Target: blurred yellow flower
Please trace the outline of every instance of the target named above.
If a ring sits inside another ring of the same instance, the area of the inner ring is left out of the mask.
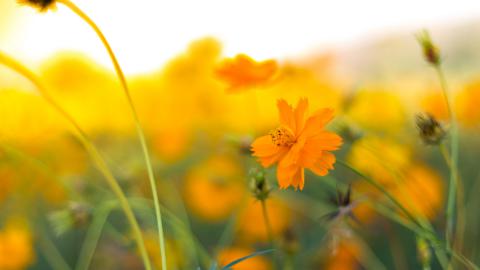
[[[304,187],[304,168],[308,168],[318,175],[324,176],[332,169],[335,162],[335,156],[329,152],[338,149],[342,143],[342,139],[334,133],[326,131],[324,128],[333,118],[333,109],[321,109],[314,112],[312,116],[308,117],[308,99],[300,99],[296,108],[292,108],[285,100],[281,99],[277,104],[279,112],[281,126],[274,130],[268,135],[263,136],[255,140],[252,144],[253,156],[258,157],[263,167],[268,167],[278,162],[277,177],[280,188],[287,188],[292,185],[295,189]]]
[[[360,127],[374,131],[387,132],[395,132],[401,129],[405,123],[406,117],[404,107],[401,100],[397,94],[391,91],[371,90],[362,90],[356,94],[347,112],[348,116],[360,126]]]
[[[198,216],[209,221],[216,222],[226,219],[240,204],[246,192],[246,185],[244,181],[244,175],[241,168],[230,158],[223,156],[214,156],[204,162],[200,163],[190,171],[186,177],[184,185],[184,196],[187,206]]]
[[[29,147],[32,149],[36,149],[45,145],[45,143],[65,132],[65,124],[57,114],[40,97],[33,93],[24,91],[7,89],[0,91],[0,119],[2,119],[2,123],[0,126],[0,138],[4,141],[18,144]]]
[[[32,240],[32,236],[24,224],[20,222],[10,221],[0,232],[0,269],[5,270],[20,270],[25,269],[33,263],[35,257]]]
[[[238,54],[234,59],[224,59],[215,72],[218,78],[228,83],[229,87],[227,88],[227,92],[234,93],[251,87],[258,86],[272,82],[278,68],[277,62],[274,60],[268,60],[260,62],[257,62],[245,54]]]
[[[268,240],[268,233],[265,225],[262,220],[264,220],[261,203],[253,198],[251,198],[240,215],[238,226],[238,229],[243,240],[250,242],[264,242]],[[279,236],[289,228],[291,213],[284,202],[274,197],[269,197],[269,199],[265,201],[271,226],[273,237]]]
[[[456,104],[457,116],[460,122],[467,127],[471,127],[471,128],[480,126],[480,79],[479,81],[475,81],[465,86],[458,94],[455,100]]]
[[[255,252],[253,249],[241,247],[230,247],[219,252],[218,261],[220,266],[224,266],[233,261],[251,254]],[[237,270],[267,270],[271,269],[271,263],[263,256],[255,256],[255,257],[245,260],[237,264],[230,269]]]
[[[407,145],[396,142],[390,139],[385,138],[365,136],[362,139],[355,141],[350,150],[347,159],[354,167],[384,185],[388,185],[394,182],[392,173],[400,171],[410,165],[412,156],[412,152]]]
[[[433,219],[442,207],[444,195],[444,187],[442,179],[438,173],[424,165],[413,165],[405,170],[404,180],[391,190],[392,195],[414,215],[425,217],[429,219]]]
[[[42,78],[49,88],[53,96],[73,117],[80,125],[85,130],[90,133],[102,133],[109,132],[121,135],[133,130],[133,121],[128,110],[128,106],[122,93],[119,89],[118,83],[114,74],[83,54],[68,52],[64,52],[58,54],[44,63],[41,67]]]

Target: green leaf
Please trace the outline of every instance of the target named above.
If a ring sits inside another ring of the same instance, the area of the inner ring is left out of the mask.
[[[264,254],[269,253],[274,251],[274,249],[270,249],[266,250],[255,252],[251,254],[233,261],[222,268],[221,270],[226,270],[230,269],[235,265],[241,262],[250,258]]]

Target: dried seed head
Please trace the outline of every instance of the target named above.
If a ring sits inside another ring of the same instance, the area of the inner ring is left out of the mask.
[[[24,5],[28,5],[32,7],[37,8],[40,12],[44,12],[55,7],[56,1],[57,0],[18,0],[18,3]]]
[[[440,56],[438,47],[434,45],[429,34],[425,29],[424,31],[423,31],[417,35],[417,39],[420,44],[422,48],[423,54],[424,57],[427,62],[433,65],[439,65],[440,63]]]
[[[432,145],[438,145],[445,138],[446,132],[444,128],[432,115],[426,113],[424,114],[418,114],[416,117],[416,125],[419,131],[419,135],[425,144]]]

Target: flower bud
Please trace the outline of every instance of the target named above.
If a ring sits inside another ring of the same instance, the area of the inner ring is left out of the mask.
[[[255,198],[259,200],[263,200],[267,199],[270,192],[271,191],[268,185],[268,183],[266,179],[265,171],[261,169],[251,169],[250,174],[251,179],[250,186],[251,190]]]
[[[440,58],[439,49],[434,45],[428,32],[427,31],[423,31],[417,35],[417,39],[420,44],[422,48],[423,54],[424,57],[427,62],[433,65],[439,65],[440,63]]]

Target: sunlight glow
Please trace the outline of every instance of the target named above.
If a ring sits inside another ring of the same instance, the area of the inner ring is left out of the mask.
[[[480,1],[420,1],[410,0],[395,2],[376,0],[354,1],[257,1],[253,0],[237,1],[212,0],[198,1],[179,0],[175,1],[141,0],[130,1],[119,0],[81,1],[75,0],[77,4],[98,23],[111,43],[122,65],[127,73],[138,73],[155,69],[173,55],[180,53],[192,40],[206,36],[214,36],[223,42],[225,55],[233,55],[240,52],[246,52],[256,58],[286,57],[293,56],[316,49],[334,47],[343,47],[372,35],[404,29],[414,31],[420,27],[429,27],[440,23],[465,20],[480,15]],[[1,34],[0,48],[34,64],[60,50],[72,50],[84,52],[110,68],[109,59],[97,38],[87,26],[63,6],[59,6],[57,11],[40,14],[27,8],[17,7],[14,0],[0,0],[2,12],[11,15],[8,20],[0,19],[0,24],[7,24],[10,29],[13,24],[15,31]],[[0,25],[4,29],[8,27]]]

